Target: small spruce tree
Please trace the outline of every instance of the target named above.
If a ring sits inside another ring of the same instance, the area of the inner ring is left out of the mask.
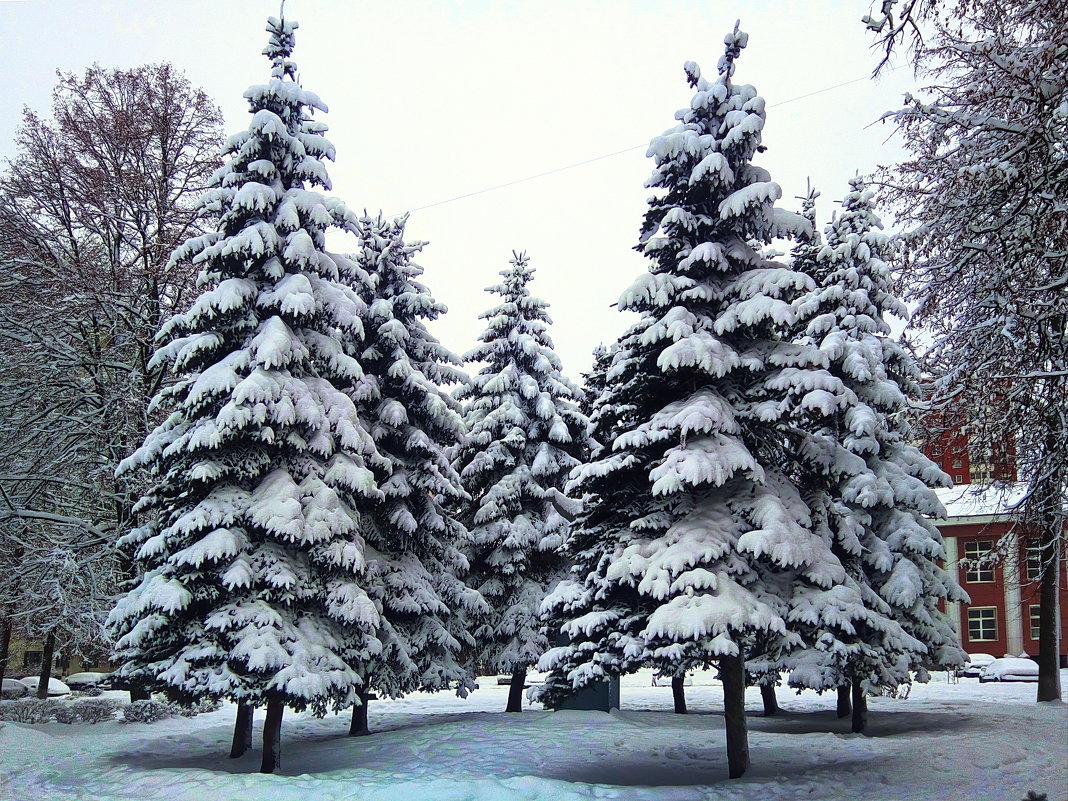
[[[550,645],[539,618],[540,603],[567,570],[561,550],[576,504],[563,492],[568,474],[583,461],[587,453],[586,418],[579,409],[584,395],[563,373],[547,330],[551,322],[544,301],[530,295],[528,285],[534,272],[525,254],[514,256],[511,269],[502,272],[503,282],[487,289],[501,297],[501,303],[480,316],[489,322],[477,345],[464,359],[485,365],[456,394],[464,403],[467,437],[454,459],[471,499],[464,518],[470,530],[471,581],[490,606],[476,633],[475,660],[481,667],[512,674],[507,710],[519,712],[526,672]]]
[[[363,282],[367,307],[360,360],[366,377],[358,403],[378,452],[388,463],[379,480],[380,495],[361,506],[360,533],[370,548],[365,586],[380,615],[376,633],[382,649],[367,660],[360,702],[354,707],[351,734],[367,734],[367,696],[370,691],[392,698],[417,690],[434,691],[453,686],[464,695],[474,684],[463,659],[474,645],[468,626],[484,607],[482,599],[463,582],[468,565],[462,551],[468,533],[453,511],[466,496],[448,455],[460,442],[464,431],[458,404],[442,387],[466,380],[458,358],[429,333],[425,324],[447,311],[418,279],[424,270],[412,260],[424,245],[404,242],[406,218],[361,217],[353,228],[360,241],[355,277]]]
[[[784,401],[798,429],[797,460],[810,507],[848,571],[848,581],[816,598],[797,593],[788,624],[796,619],[795,630],[804,630],[806,646],[792,654],[791,684],[823,690],[849,681],[854,687],[854,700],[873,687],[893,687],[916,676],[924,682],[930,668],[952,669],[965,661],[955,632],[938,603],[968,599],[958,585],[937,563],[946,557],[941,535],[930,519],[945,515],[932,487],[949,485],[947,477],[913,445],[907,418],[909,401],[919,395],[919,373],[911,354],[891,337],[886,315],[906,316],[907,310],[891,291],[891,274],[887,263],[891,248],[862,179],[855,177],[822,247],[803,242],[795,254],[796,267],[812,275],[815,287],[796,301],[798,354],[794,361],[805,366],[807,381]],[[854,727],[863,726],[863,709],[855,711]]]

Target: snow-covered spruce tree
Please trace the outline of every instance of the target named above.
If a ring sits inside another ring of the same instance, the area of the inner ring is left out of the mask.
[[[924,360],[935,377],[933,405],[966,415],[968,447],[980,455],[1015,452],[1026,491],[1016,511],[1015,536],[1041,552],[1038,701],[1059,700],[1057,577],[1064,568],[1065,535],[1068,526],[1068,236],[1068,6],[1049,0],[992,2],[940,4],[917,62],[936,83],[893,115],[910,156],[882,177],[897,219],[914,230],[906,236],[907,258],[902,261],[902,280],[917,307],[912,323],[933,345]]]
[[[775,716],[779,711],[776,689],[785,666],[785,652],[796,643],[796,639],[780,637],[776,632],[766,632],[751,638],[747,645],[746,676],[748,686],[757,686],[761,693],[765,716]],[[795,234],[795,244],[791,254],[791,265],[798,271],[811,275],[815,272],[802,266],[805,262],[813,262],[822,242],[816,220],[816,200],[819,195],[810,185],[806,196],[802,198],[801,216],[806,220],[806,226]],[[758,249],[766,259],[774,259],[785,254],[772,247],[763,246],[758,242],[750,242],[754,249]],[[790,332],[785,330],[784,335],[788,336]]]
[[[875,687],[895,687],[915,676],[925,682],[928,668],[951,668],[964,663],[955,632],[938,603],[966,599],[966,595],[937,562],[946,558],[941,536],[929,518],[945,515],[931,487],[945,485],[949,479],[914,446],[906,418],[909,400],[918,394],[918,369],[909,351],[891,338],[885,315],[907,315],[905,307],[890,291],[889,245],[862,179],[855,178],[834,222],[826,228],[826,243],[818,249],[815,240],[802,240],[794,252],[795,268],[810,273],[816,286],[797,300],[796,349],[775,382],[788,390],[786,398],[776,402],[776,410],[794,424],[796,479],[812,515],[813,529],[831,542],[833,552],[846,568],[847,580],[829,589],[796,584],[786,619],[789,630],[804,641],[800,648],[793,643],[782,667],[791,669],[790,684],[820,691],[850,684],[853,696],[854,732],[865,727],[865,693]]]
[[[538,616],[541,602],[568,570],[561,550],[576,503],[563,492],[569,473],[587,457],[587,420],[580,410],[583,394],[564,374],[548,333],[547,302],[530,295],[528,285],[534,273],[525,254],[516,255],[511,268],[501,273],[505,281],[486,290],[501,296],[501,303],[479,316],[488,321],[479,345],[465,355],[465,361],[485,365],[455,394],[463,402],[467,435],[454,460],[470,499],[464,519],[470,531],[471,584],[481,592],[489,607],[476,632],[475,661],[479,666],[512,675],[507,711],[520,711],[526,672],[550,646]]]
[[[592,353],[593,357],[593,363],[589,372],[582,374],[582,400],[580,404],[580,409],[587,417],[591,414],[607,383],[607,373],[611,366],[616,347],[609,348],[602,343],[596,346]]]
[[[404,243],[405,217],[391,221],[363,216],[353,228],[362,245],[355,257],[357,282],[366,279],[367,312],[360,360],[366,379],[358,405],[368,422],[377,452],[389,463],[379,482],[382,496],[361,506],[360,533],[370,549],[364,586],[379,611],[378,637],[382,650],[368,665],[360,704],[354,707],[351,734],[367,734],[367,692],[391,698],[417,690],[439,690],[453,685],[464,695],[473,685],[473,677],[461,661],[474,644],[468,628],[485,604],[462,580],[468,566],[461,549],[468,535],[454,511],[466,496],[450,461],[450,451],[460,443],[464,430],[458,404],[442,387],[466,380],[458,358],[429,333],[425,324],[447,311],[418,279],[424,270],[413,261],[423,243]]]
[[[307,187],[330,188],[324,162],[334,151],[310,113],[326,106],[299,85],[292,55],[296,22],[269,18],[267,55],[272,63],[270,82],[246,90],[252,116],[249,128],[228,140],[228,158],[205,197],[207,208],[220,216],[219,231],[188,240],[172,257],[198,265],[203,293],[190,308],[162,325],[155,362],[169,366],[177,381],[160,392],[154,403],[170,414],[119,469],[145,469],[152,483],[136,509],[150,521],[122,538],[144,570],[138,585],[119,600],[109,618],[121,674],[186,701],[207,697],[232,699],[244,708],[267,704],[262,771],[276,769],[283,708],[324,710],[349,706],[363,679],[358,666],[380,647],[373,634],[379,615],[362,587],[366,550],[358,531],[358,507],[380,494],[371,467],[385,467],[351,398],[365,379],[359,362],[338,343],[341,336],[359,337],[366,305],[348,283],[358,268],[325,250],[326,229],[350,225],[356,220],[343,204]]]
[[[811,534],[807,510],[787,471],[789,441],[774,419],[762,420],[770,378],[779,372],[775,358],[789,347],[776,333],[791,320],[793,296],[812,285],[808,277],[761,257],[751,245],[804,229],[804,219],[774,207],[781,192],[766,171],[750,163],[760,146],[765,103],[752,86],[733,83],[734,64],[748,37],[736,29],[727,39],[716,80],[706,82],[693,62],[685,66],[694,94],[690,106],[676,115],[681,124],[652,141],[649,151],[657,165],[647,185],[661,191],[651,198],[638,249],[651,259],[650,271],[625,292],[619,305],[643,316],[621,340],[600,405],[611,417],[615,437],[606,451],[579,472],[574,491],[585,495],[586,505],[575,521],[569,549],[575,559],[574,580],[562,583],[544,607],[554,620],[561,620],[570,644],[550,649],[539,665],[550,673],[542,697],[551,704],[591,682],[649,665],[673,676],[700,665],[717,664],[724,686],[729,774],[741,776],[749,764],[744,712],[744,642],[764,632],[783,634],[790,581],[828,587],[844,579],[844,570],[822,539]]]

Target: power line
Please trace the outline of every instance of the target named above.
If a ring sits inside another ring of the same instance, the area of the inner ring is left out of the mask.
[[[530,181],[562,172],[647,147],[647,142],[636,145],[535,174],[446,199],[408,210],[408,214],[443,205]],[[868,74],[860,77],[816,90],[805,94],[767,105],[766,108],[773,108],[782,106],[857,83],[872,80]],[[891,72],[901,67],[891,67]]]
[[[435,202],[424,206],[409,210],[409,213],[426,209],[504,188],[578,167],[597,161],[623,154],[647,146],[646,144],[640,144],[610,153],[590,158],[585,160],[546,171],[451,198]]]

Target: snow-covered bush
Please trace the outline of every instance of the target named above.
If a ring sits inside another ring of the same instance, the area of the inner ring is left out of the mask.
[[[56,708],[54,711],[54,717],[56,722],[64,724],[73,724],[81,721],[77,710],[74,705],[67,704]]]
[[[78,723],[93,724],[113,720],[118,709],[123,706],[122,702],[112,699],[97,698],[69,704],[59,704],[55,710],[54,715],[56,722],[66,724],[74,724]]]
[[[154,723],[165,719],[177,717],[182,714],[182,708],[172,702],[151,700],[142,700],[133,702],[122,709],[124,723]]]
[[[183,705],[178,707],[179,713],[182,717],[194,717],[200,714],[218,711],[222,706],[222,701],[218,699],[204,698],[188,706]]]
[[[194,717],[200,714],[217,711],[222,707],[222,702],[217,699],[205,698],[188,705],[175,703],[170,701],[154,700],[137,701],[122,708],[124,723],[152,723],[169,718],[180,717]]]
[[[55,717],[57,711],[62,705],[59,701],[48,699],[27,698],[11,701],[0,702],[0,720],[14,722],[34,724],[51,722]]]

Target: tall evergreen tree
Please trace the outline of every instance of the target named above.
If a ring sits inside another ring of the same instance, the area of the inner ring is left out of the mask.
[[[155,403],[170,413],[120,469],[145,469],[151,485],[137,507],[150,521],[122,538],[144,570],[138,585],[119,600],[110,617],[122,675],[183,698],[226,697],[247,707],[267,704],[262,771],[276,769],[283,707],[323,711],[350,705],[364,677],[353,667],[379,648],[374,632],[380,616],[362,584],[368,550],[360,535],[358,507],[381,495],[372,469],[387,470],[353,401],[365,379],[360,363],[343,347],[338,337],[361,338],[366,305],[349,283],[359,268],[324,249],[327,228],[351,226],[355,218],[344,205],[313,190],[330,188],[324,161],[335,154],[311,112],[326,109],[316,95],[301,88],[292,55],[296,23],[271,17],[268,22],[271,80],[246,91],[252,117],[249,128],[228,140],[228,158],[205,197],[206,207],[219,215],[219,231],[187,240],[172,259],[199,265],[203,293],[187,312],[175,315],[161,328],[155,362],[167,365],[178,380],[158,393]]]
[[[356,257],[358,282],[366,275],[367,316],[360,360],[367,378],[358,404],[369,423],[377,451],[389,462],[379,481],[381,497],[362,506],[360,533],[371,549],[365,585],[379,612],[378,638],[383,648],[368,664],[362,704],[354,708],[352,734],[366,733],[366,696],[369,689],[391,698],[414,690],[437,690],[454,685],[463,693],[474,684],[459,657],[474,645],[468,626],[485,604],[462,580],[468,566],[461,550],[468,533],[453,511],[466,496],[447,452],[460,443],[464,431],[458,403],[441,387],[466,380],[459,359],[427,331],[426,323],[447,311],[418,279],[423,271],[413,260],[423,244],[404,242],[405,218],[390,221],[363,216],[354,228],[362,246]]]
[[[782,379],[805,373],[779,406],[796,427],[798,481],[813,517],[814,530],[820,532],[847,570],[847,580],[829,589],[796,584],[786,625],[805,642],[786,661],[794,685],[821,690],[849,684],[855,689],[854,730],[863,728],[863,697],[869,689],[910,681],[914,672],[924,681],[928,667],[952,668],[964,661],[954,631],[938,603],[967,597],[937,562],[945,557],[941,536],[929,518],[945,515],[931,487],[945,485],[948,478],[915,447],[905,418],[909,400],[918,394],[918,369],[908,350],[891,338],[886,314],[905,316],[907,311],[890,290],[889,245],[862,179],[855,178],[834,222],[826,230],[826,244],[821,247],[809,237],[795,248],[795,267],[812,275],[815,287],[797,300],[796,352]]]
[[[471,498],[465,518],[471,533],[471,582],[484,596],[490,608],[477,631],[474,657],[478,665],[513,675],[507,711],[520,711],[526,671],[550,645],[538,617],[541,601],[567,571],[561,548],[567,535],[568,519],[578,507],[563,491],[568,475],[587,455],[586,418],[579,409],[584,394],[564,374],[548,333],[547,303],[530,295],[528,285],[534,273],[525,254],[516,254],[511,269],[501,272],[505,281],[486,290],[501,296],[500,304],[479,316],[489,322],[478,346],[465,355],[466,361],[485,364],[456,394],[463,402],[468,433],[454,460]]]
[[[808,277],[761,257],[752,245],[804,229],[804,219],[774,207],[782,191],[764,170],[750,163],[760,147],[765,105],[753,87],[732,81],[735,62],[748,37],[737,29],[725,38],[726,50],[715,81],[704,81],[696,64],[688,63],[685,71],[695,93],[689,107],[678,112],[679,125],[652,141],[649,151],[657,165],[647,185],[660,191],[651,199],[638,248],[651,260],[650,270],[623,295],[619,305],[643,317],[622,339],[601,405],[611,410],[615,435],[608,450],[579,473],[576,489],[586,493],[588,504],[577,519],[570,546],[576,562],[573,582],[563,583],[547,604],[571,643],[550,650],[540,664],[550,672],[543,696],[550,703],[593,681],[651,665],[672,675],[700,665],[717,664],[724,686],[729,773],[740,777],[749,764],[744,709],[744,644],[755,635],[784,631],[790,580],[827,588],[843,579],[845,570],[821,539],[810,532],[807,510],[787,471],[789,442],[769,411],[767,396],[789,348],[776,333],[792,319],[792,297],[811,285]]]

